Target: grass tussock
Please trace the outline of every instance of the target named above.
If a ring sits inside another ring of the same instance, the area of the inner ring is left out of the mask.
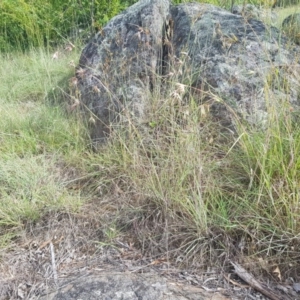
[[[274,99],[268,99],[268,120],[265,128],[260,128],[242,125],[235,114],[236,132],[224,131],[209,112],[209,104],[197,103],[193,99],[187,103],[174,98],[174,90],[178,89],[178,83],[171,83],[170,93],[162,99],[158,97],[153,99],[149,115],[149,123],[145,126],[137,126],[131,123],[125,128],[118,128],[107,145],[93,157],[94,163],[99,169],[99,178],[106,178],[105,182],[115,190],[128,194],[128,202],[122,206],[122,213],[115,219],[120,228],[129,228],[136,238],[136,242],[150,255],[167,255],[178,261],[199,266],[218,263],[222,265],[230,260],[239,258],[257,270],[261,270],[262,261],[268,266],[263,269],[273,276],[272,271],[277,265],[287,275],[295,275],[300,257],[296,250],[300,242],[299,229],[299,189],[300,179],[298,154],[300,149],[299,127],[289,105]]]

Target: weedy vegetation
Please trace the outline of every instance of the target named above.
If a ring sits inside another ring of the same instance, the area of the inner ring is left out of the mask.
[[[283,278],[296,275],[299,267],[300,227],[300,133],[298,112],[292,111],[287,103],[279,103],[271,98],[266,99],[269,120],[263,129],[244,124],[232,113],[236,123],[236,134],[223,129],[209,112],[211,104],[224,101],[215,95],[211,95],[212,102],[204,105],[193,100],[192,91],[187,77],[184,83],[177,81],[176,76],[168,84],[170,89],[162,94],[159,88],[149,100],[150,104],[146,125],[140,127],[131,122],[114,130],[108,142],[95,152],[92,146],[88,132],[88,126],[79,108],[73,109],[74,101],[68,91],[69,78],[73,77],[82,46],[79,40],[68,38],[70,27],[61,29],[59,10],[51,9],[40,28],[41,13],[48,10],[48,5],[34,1],[17,1],[25,7],[21,11],[9,1],[2,1],[0,5],[0,17],[4,10],[6,19],[0,18],[1,46],[0,66],[0,153],[0,245],[2,253],[18,243],[31,226],[55,212],[64,212],[75,215],[97,206],[102,234],[97,241],[89,241],[98,247],[117,246],[116,241],[130,236],[131,241],[146,255],[153,257],[167,257],[181,264],[204,268],[216,264],[223,267],[230,258],[238,257],[253,268],[254,272],[266,272],[278,280],[278,273],[272,273],[278,267]],[[115,0],[116,6],[107,19],[130,3]],[[277,74],[274,68],[274,76],[264,84],[267,91],[276,82]],[[78,19],[81,23],[80,10],[76,6],[70,14],[72,20]],[[24,28],[20,37],[13,33],[20,27]],[[96,23],[97,13],[88,18]],[[187,94],[191,94],[191,101],[184,101]],[[100,24],[106,17],[98,16]],[[221,0],[210,3],[223,5]],[[72,51],[67,51],[65,45],[71,46]],[[80,1],[87,7],[89,1]],[[39,5],[43,5],[43,10],[39,11]],[[15,40],[8,39],[15,35]]]

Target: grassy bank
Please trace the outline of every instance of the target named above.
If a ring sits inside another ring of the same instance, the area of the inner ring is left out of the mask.
[[[286,103],[278,103],[273,99],[267,99],[269,117],[266,128],[262,130],[249,126],[244,126],[236,119],[237,133],[233,134],[223,130],[209,112],[209,105],[199,105],[193,100],[188,103],[174,97],[174,92],[179,93],[178,88],[189,90],[189,86],[179,86],[176,80],[170,83],[170,90],[162,99],[159,90],[149,101],[151,105],[147,126],[140,128],[131,124],[114,132],[109,142],[96,152],[91,148],[86,126],[79,109],[69,109],[74,103],[74,99],[68,95],[68,81],[72,76],[81,50],[79,45],[71,52],[59,48],[57,56],[42,49],[11,55],[7,54],[0,57],[0,109],[1,113],[0,128],[0,247],[6,250],[13,242],[17,243],[30,227],[53,212],[81,213],[92,202],[102,209],[99,219],[108,216],[99,226],[103,234],[91,242],[99,246],[114,245],[117,239],[128,236],[145,254],[153,257],[166,256],[184,264],[191,263],[199,267],[217,264],[222,267],[230,258],[237,257],[258,272],[262,270],[278,280],[278,273],[272,273],[278,267],[283,277],[295,276],[299,266],[300,222],[299,199],[300,177],[300,130],[295,114]],[[267,81],[264,89],[269,88]]]
[[[122,134],[122,129],[116,132],[109,143],[96,153],[90,148],[85,125],[78,110],[67,115],[66,105],[59,101],[64,94],[60,92],[60,81],[72,76],[74,71],[68,62],[78,56],[77,50],[71,54],[62,52],[60,58],[54,60],[51,54],[40,50],[12,57],[2,57],[1,81],[6,83],[1,86],[0,94],[2,119],[0,123],[1,141],[0,177],[1,183],[1,247],[9,245],[11,238],[22,235],[28,223],[34,223],[52,211],[76,212],[91,199],[112,199],[109,210],[104,213],[111,212],[109,228],[114,227],[113,239],[110,230],[101,242],[105,243],[106,237],[113,245],[114,239],[129,232],[135,237],[135,244],[154,256],[166,253],[172,257],[180,257],[183,262],[193,262],[205,266],[209,261],[222,263],[223,259],[238,256],[251,259],[251,263],[260,264],[262,258],[267,258],[270,271],[277,265],[288,274],[297,269],[300,224],[299,203],[299,169],[300,131],[288,107],[269,101],[269,122],[266,130],[260,131],[254,128],[240,126],[237,135],[228,134],[211,118],[208,107],[191,102],[187,104],[179,102],[175,104],[173,95],[161,99],[158,94],[151,99],[152,107],[147,128],[128,127]],[[83,179],[90,178],[84,189],[74,189],[69,183]],[[170,88],[170,95],[179,88],[174,81]],[[123,198],[122,202],[113,200],[117,196]],[[73,102],[66,96],[63,100],[67,103]]]

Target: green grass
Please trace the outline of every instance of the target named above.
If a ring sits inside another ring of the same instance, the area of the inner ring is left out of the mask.
[[[59,60],[52,59],[55,49],[52,53],[41,49],[35,49],[23,54],[4,54],[0,56],[1,63],[0,78],[2,82],[0,93],[0,99],[6,103],[28,100],[32,101],[45,99],[52,88],[56,88],[58,83],[65,77],[74,73],[74,67],[68,66],[68,62],[77,59],[79,49],[75,48],[75,51],[68,53],[62,48],[58,50],[59,54]]]
[[[113,0],[108,2],[105,0],[89,1],[63,0],[49,1],[33,0],[17,0],[13,1],[7,0],[0,1],[0,51],[8,52],[22,50],[29,50],[31,47],[52,46],[66,42],[67,39],[74,41],[80,37],[86,39],[93,34],[106,23],[115,15],[130,5],[136,2],[136,0]]]
[[[250,160],[251,172],[253,172],[253,179],[251,184],[256,191],[255,204],[257,211],[264,212],[264,216],[268,219],[273,228],[284,231],[293,235],[298,235],[300,229],[299,202],[300,194],[299,196],[300,175],[299,177],[300,163],[298,156],[300,144],[300,133],[298,124],[296,124],[288,107],[281,107],[280,113],[271,106],[269,123],[266,131],[260,133],[252,134],[247,133],[243,137],[241,144],[245,152],[246,157]]]
[[[296,6],[290,6],[283,8],[277,8],[274,10],[278,15],[278,17],[276,21],[276,26],[279,28],[281,28],[282,23],[285,18],[294,13],[300,13],[300,6],[298,5],[294,5]]]
[[[25,156],[21,158],[15,155],[10,154],[2,157],[0,169],[1,187],[0,191],[1,199],[1,209],[0,226],[12,227],[21,225],[25,221],[34,221],[40,218],[44,214],[52,209],[56,210],[65,208],[78,209],[82,201],[80,194],[72,195],[68,190],[65,183],[61,179],[61,174],[62,170],[59,166],[60,162],[58,158],[47,155]]]
[[[62,53],[58,60],[52,60],[52,54],[42,51],[33,50],[26,54],[9,56],[4,54],[0,59],[0,62],[3,67],[0,72],[0,77],[2,84],[0,91],[0,102],[1,106],[0,135],[1,141],[0,150],[4,153],[15,153],[19,155],[24,154],[29,152],[33,154],[42,153],[50,151],[57,151],[67,153],[84,147],[84,130],[80,122],[80,118],[66,118],[66,114],[61,104],[55,98],[63,87],[59,87],[61,81],[67,82],[68,78],[74,74],[74,68],[69,66],[69,62],[75,59],[76,54],[72,54]],[[64,103],[65,108],[68,103]]]
[[[4,55],[0,56],[0,63],[2,67],[0,71],[1,86],[0,91],[0,111],[1,115],[0,126],[0,199],[0,230],[1,234],[0,244],[6,245],[8,240],[19,234],[24,229],[23,225],[28,222],[34,222],[52,210],[62,210],[73,211],[79,209],[86,196],[79,191],[75,192],[67,187],[67,182],[74,178],[63,175],[75,164],[74,158],[83,153],[88,142],[86,131],[82,123],[80,115],[70,116],[66,114],[66,103],[60,103],[55,96],[59,95],[61,82],[65,81],[74,74],[74,69],[67,64],[78,57],[78,53],[65,53],[61,49],[61,55],[58,60],[53,60],[52,55],[43,50],[32,50],[25,54]]]

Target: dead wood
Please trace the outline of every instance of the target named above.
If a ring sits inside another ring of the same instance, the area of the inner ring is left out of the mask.
[[[264,284],[259,282],[247,271],[241,266],[239,264],[231,262],[235,270],[234,270],[237,275],[249,285],[254,289],[258,291],[269,298],[273,300],[289,300],[290,298],[282,295],[278,296],[278,293],[275,292]]]

